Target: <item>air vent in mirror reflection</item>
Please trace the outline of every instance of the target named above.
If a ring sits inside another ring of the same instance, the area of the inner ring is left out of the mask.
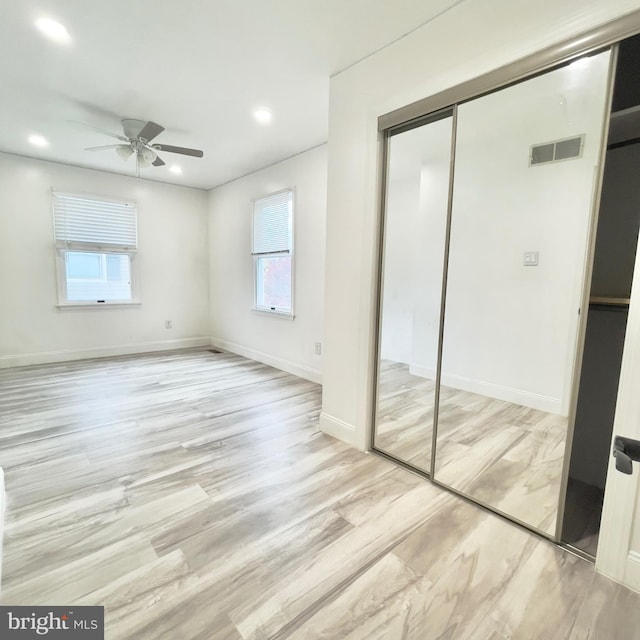
[[[579,158],[582,156],[584,144],[585,134],[579,136],[547,143],[536,145],[532,145],[530,149],[529,164],[531,166]]]

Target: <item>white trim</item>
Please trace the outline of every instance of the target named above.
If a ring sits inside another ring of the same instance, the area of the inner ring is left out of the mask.
[[[363,450],[360,441],[359,435],[355,426],[328,414],[324,411],[320,413],[319,422],[319,426],[321,431],[354,447]]]
[[[558,415],[567,415],[563,411],[561,399],[530,392],[523,390],[504,386],[481,380],[477,380],[450,374],[443,374],[440,381],[443,385],[483,395]]]
[[[73,192],[57,191],[53,189],[51,190],[52,196],[58,196],[89,200],[98,201],[98,202],[102,201],[117,204],[131,205],[137,208],[137,201],[134,199],[126,199],[114,197],[110,195],[109,196],[98,194],[91,192]]]
[[[634,551],[630,551],[627,557],[624,579],[625,586],[640,593],[640,553]]]
[[[413,363],[409,365],[409,373],[412,375],[424,378],[435,381],[436,377],[436,370],[432,368]]]
[[[295,318],[295,314],[291,312],[267,309],[267,308],[252,307],[250,311],[256,312],[259,314],[265,314],[263,315],[278,317],[284,319],[292,320]]]
[[[167,340],[101,347],[92,347],[77,349],[62,350],[0,356],[0,369],[12,367],[44,364],[104,357],[126,355],[198,347],[210,346],[209,337],[198,337]]]
[[[322,372],[309,366],[298,363],[242,345],[219,338],[215,337],[210,337],[210,344],[213,346],[274,367],[286,372],[319,384],[322,384]]]
[[[66,310],[71,309],[80,309],[84,310],[108,307],[140,307],[142,303],[138,301],[129,302],[131,301],[106,301],[102,303],[96,302],[84,302],[76,302],[60,303],[56,304],[57,308]]]
[[[596,560],[596,570],[619,582],[624,582],[626,566],[630,548],[639,488],[640,490],[638,464],[634,462],[634,474],[629,476],[616,471],[614,458],[610,454]],[[612,439],[617,435],[635,438],[640,437],[640,397],[637,392],[640,385],[640,259],[636,259],[634,269],[630,302],[619,383]],[[611,444],[608,452],[612,451]]]
[[[528,407],[558,415],[566,415],[562,408],[562,403],[561,399],[534,393],[516,388],[508,387],[489,382],[456,375],[443,373],[441,379],[442,385],[478,394]],[[435,380],[435,371],[427,367],[413,364],[408,368],[411,374],[425,378]]]

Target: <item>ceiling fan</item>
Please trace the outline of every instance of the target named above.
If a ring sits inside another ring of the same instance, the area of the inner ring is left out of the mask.
[[[134,153],[136,157],[136,167],[138,177],[140,168],[146,168],[152,166],[162,166],[166,164],[159,156],[158,151],[167,152],[202,158],[204,154],[202,150],[157,143],[151,145],[151,141],[164,131],[164,127],[152,121],[145,122],[137,119],[122,119],[123,134],[114,133],[85,123],[74,121],[76,123],[122,141],[120,143],[86,148],[89,151],[100,151],[114,148],[119,157],[126,161]]]

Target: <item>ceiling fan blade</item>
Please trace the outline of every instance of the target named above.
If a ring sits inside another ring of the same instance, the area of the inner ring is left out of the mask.
[[[99,132],[127,143],[130,140],[122,135],[111,132],[79,121],[69,120],[68,122],[82,126]]]
[[[164,166],[166,163],[158,156],[155,157],[157,158],[153,161],[152,165],[155,166]]]
[[[140,131],[137,137],[141,138],[148,142],[153,139],[158,135],[165,130],[162,126],[149,120]]]
[[[86,148],[84,149],[90,151],[95,151],[111,149],[116,149],[126,147],[128,147],[128,145],[120,144],[113,144],[109,145],[105,145]]]
[[[174,153],[190,156],[202,158],[204,154],[203,151],[195,149],[181,147],[168,145],[164,144],[153,144],[153,148],[159,151],[164,151]]]

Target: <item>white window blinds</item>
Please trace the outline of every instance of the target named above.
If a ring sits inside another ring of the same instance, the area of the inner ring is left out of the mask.
[[[253,255],[260,255],[280,253],[287,253],[291,252],[292,226],[292,191],[286,191],[255,200],[253,218],[253,244],[252,251]]]
[[[135,203],[99,200],[95,198],[59,193],[53,193],[55,237],[58,248],[116,248],[122,250],[134,250],[137,246],[137,212]]]

